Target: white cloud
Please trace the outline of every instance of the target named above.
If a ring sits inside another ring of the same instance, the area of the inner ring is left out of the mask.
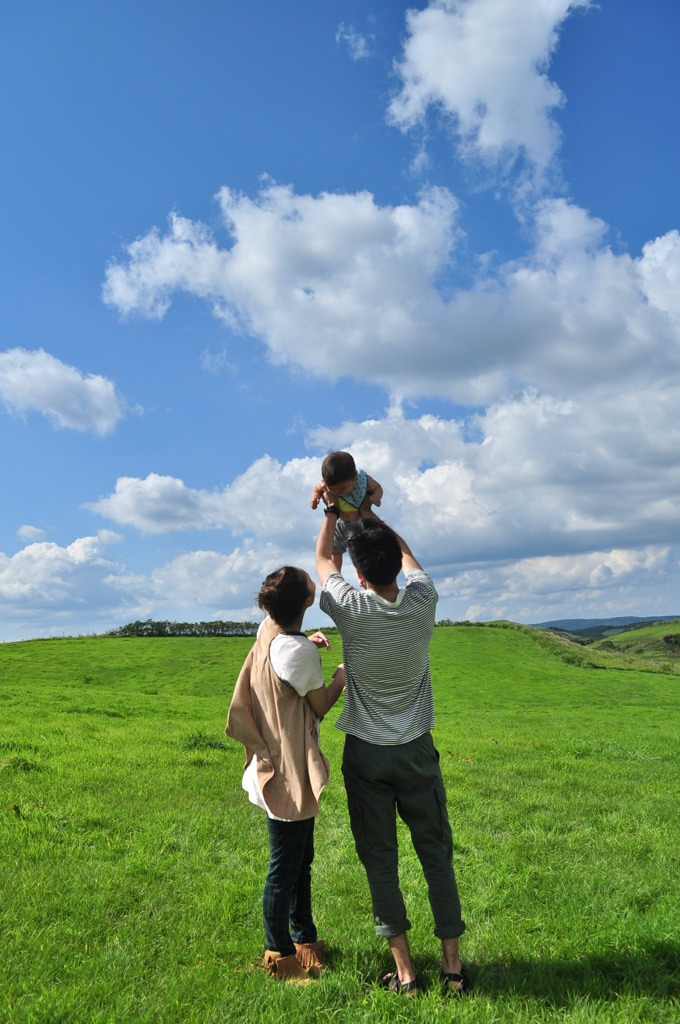
[[[253,581],[263,579],[271,567],[286,562],[280,549],[271,544],[255,550],[249,543],[226,554],[210,550],[198,550],[187,552],[153,570],[147,576],[123,577],[118,584],[133,588],[142,597],[157,606],[169,603],[174,606],[214,608],[219,606],[238,607],[252,605],[257,586]]]
[[[674,555],[669,547],[646,546],[640,549],[617,549],[596,551],[581,555],[529,558],[506,564],[489,565],[483,568],[467,568],[437,580],[441,606],[455,609],[451,617],[481,621],[502,618],[527,622],[540,622],[558,618],[672,614],[676,609],[673,603],[678,574],[677,548]]]
[[[383,420],[315,432],[313,439],[323,450],[350,446],[357,462],[382,483],[385,491],[381,514],[406,535],[423,560],[443,574],[447,566],[600,550],[603,544],[625,548],[647,543],[674,544],[680,512],[680,425],[675,411],[680,400],[680,386],[671,383],[646,390],[631,389],[617,394],[598,393],[590,402],[565,401],[530,393],[499,403],[463,421],[427,416],[410,421],[395,413]]]
[[[11,557],[0,552],[0,603],[5,621],[18,627],[37,622],[42,624],[41,632],[49,633],[67,631],[70,624],[76,621],[81,629],[94,628],[103,620],[105,629],[115,609],[119,613],[130,603],[128,598],[122,605],[118,596],[112,589],[111,582],[121,571],[118,563],[106,554],[107,547],[120,541],[121,537],[110,531],[101,531],[98,535],[79,538],[65,547],[49,542],[31,543]]]
[[[342,42],[347,45],[351,58],[355,61],[368,59],[371,55],[370,47],[366,37],[356,31],[353,25],[341,23],[338,27],[335,38],[337,44]]]
[[[179,479],[152,474],[145,479],[121,478],[113,494],[91,507],[114,521],[150,533],[221,528],[241,536],[238,544],[223,551],[191,549],[145,572],[129,572],[104,551],[121,538],[107,529],[63,548],[49,543],[33,543],[11,558],[0,555],[0,599],[11,622],[29,624],[49,617],[51,632],[107,628],[136,618],[206,619],[259,617],[253,603],[262,578],[276,566],[292,562],[312,571],[314,540],[322,517],[308,508],[309,489],[318,476],[322,452],[335,448],[351,449],[356,461],[383,484],[385,493],[381,514],[406,537],[417,556],[433,576],[440,592],[439,617],[538,621],[577,614],[670,614],[678,582],[677,524],[680,513],[680,427],[677,416],[680,386],[672,382],[653,391],[630,390],[615,396],[598,395],[590,404],[526,393],[462,420],[430,415],[408,420],[395,405],[384,418],[315,431],[308,441],[320,454],[284,463],[263,456],[221,491],[191,489]],[[322,621],[317,610],[309,622]],[[346,559],[346,577],[354,577]]]
[[[9,410],[21,414],[34,410],[48,418],[55,426],[83,431],[91,430],[100,435],[111,432],[125,411],[125,401],[117,394],[114,384],[102,376],[82,373],[77,369],[62,362],[41,349],[29,351],[19,347],[0,353],[0,399]]]
[[[86,506],[92,511],[123,525],[130,525],[144,533],[167,533],[182,530],[200,530],[229,528],[233,533],[275,537],[279,540],[291,539],[300,528],[302,518],[312,486],[319,478],[319,460],[295,459],[284,466],[264,455],[224,489],[211,491],[190,488],[177,478],[150,473],[145,479],[122,477],[117,480],[114,493]],[[277,516],[272,514],[273,508],[278,510]]]
[[[402,354],[418,336],[426,347],[436,346],[441,301],[434,283],[456,242],[456,200],[444,189],[427,190],[416,206],[378,207],[371,194],[296,196],[290,187],[267,184],[255,200],[222,188],[219,197],[225,224],[234,241],[231,249],[221,250],[205,227],[172,215],[168,233],[162,238],[156,230],[129,246],[127,264],[110,265],[104,287],[104,299],[124,313],[163,316],[175,290],[185,290],[208,299],[217,315],[265,340],[274,361],[300,364],[321,377],[351,372],[390,383],[392,361],[400,378],[404,371]]]
[[[150,473],[145,479],[122,477],[116,481],[115,493],[85,507],[122,525],[132,525],[143,533],[162,533],[190,529],[204,529],[226,525],[220,494],[194,490],[186,487],[182,481],[173,477]]]
[[[546,74],[562,22],[574,8],[590,6],[588,0],[460,0],[432,0],[424,10],[407,12],[407,37],[402,60],[395,65],[403,86],[390,105],[390,120],[404,130],[422,124],[430,107],[438,109],[453,121],[463,155],[489,163],[514,159],[523,152],[540,174],[549,166],[559,146],[560,134],[553,114],[565,100],[559,88]]]
[[[17,536],[22,540],[31,542],[44,540],[45,531],[40,528],[32,526],[28,524],[24,524],[17,530]]]
[[[482,274],[469,290],[443,288],[459,240],[456,199],[445,189],[427,190],[415,206],[379,207],[371,194],[296,196],[291,188],[267,184],[255,200],[222,189],[219,202],[234,245],[222,251],[204,227],[173,216],[167,236],[154,232],[129,247],[127,263],[109,267],[105,297],[122,311],[163,315],[174,289],[186,289],[209,300],[218,316],[227,316],[264,340],[274,361],[301,366],[315,375],[334,379],[349,374],[401,396],[439,395],[472,405],[491,402],[519,387],[530,386],[564,397],[611,384],[618,378],[645,384],[660,376],[673,376],[679,370],[680,324],[674,286],[680,273],[680,237],[675,231],[647,245],[639,259],[613,252],[603,241],[607,225],[562,198],[537,202],[533,220],[535,244],[526,256]]]
[[[200,354],[200,363],[201,367],[213,376],[218,376],[226,372],[233,374],[236,370],[235,364],[231,361],[228,350],[223,346],[219,351],[212,351],[206,347]]]
[[[680,426],[677,416],[680,385],[671,381],[663,386],[594,395],[590,401],[562,400],[531,392],[494,404],[484,411],[457,421],[429,415],[408,420],[395,406],[384,419],[344,424],[338,429],[317,429],[309,440],[320,453],[337,448],[350,449],[358,463],[383,484],[385,491],[381,514],[406,536],[421,560],[442,578],[464,566],[583,554],[609,547],[634,550],[651,544],[660,547],[675,543],[680,510]],[[311,551],[320,517],[308,509],[309,490],[319,475],[321,456],[281,463],[263,456],[224,489],[210,492],[188,488],[181,480],[150,474],[146,479],[120,478],[112,495],[90,506],[93,511],[148,533],[220,527],[245,538],[253,553],[273,543],[282,554],[287,550]]]
[[[266,540],[257,542],[248,539],[228,554],[211,550],[195,550],[187,552],[148,573],[119,577],[113,585],[135,594],[138,601],[153,609],[152,618],[168,617],[187,619],[260,619],[263,613],[256,607],[256,596],[263,579],[277,567],[286,564],[299,565],[314,574],[313,546],[310,542],[299,548],[287,544],[283,546]]]
[[[640,262],[640,273],[643,289],[652,305],[666,313],[677,329],[680,325],[680,231],[672,230],[665,235],[643,246],[643,256]]]

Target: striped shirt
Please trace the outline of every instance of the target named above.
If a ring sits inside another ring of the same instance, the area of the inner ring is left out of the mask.
[[[434,727],[434,714],[429,663],[429,644],[433,633],[437,595],[433,582],[421,569],[411,569],[406,574],[407,582],[393,603],[371,591],[357,589],[346,582],[338,572],[329,573],[322,590],[320,607],[334,621],[342,636],[346,686],[344,708],[336,724],[337,728],[375,745],[400,745],[417,738]]]

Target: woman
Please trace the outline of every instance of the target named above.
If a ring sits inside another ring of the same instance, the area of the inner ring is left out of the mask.
[[[324,965],[324,944],[318,940],[311,909],[311,865],[314,854],[313,839],[314,819],[319,810],[319,796],[328,779],[328,764],[319,747],[319,721],[338,699],[344,687],[344,667],[339,665],[328,688],[324,685],[318,648],[331,646],[321,631],[307,638],[301,631],[305,610],[314,603],[315,584],[304,570],[286,565],[267,576],[258,595],[258,606],[268,613],[238,677],[230,708],[225,732],[245,745],[246,759],[243,786],[252,802],[267,812],[270,847],[270,862],[263,895],[263,917],[267,946],[263,966],[278,979],[307,983]]]

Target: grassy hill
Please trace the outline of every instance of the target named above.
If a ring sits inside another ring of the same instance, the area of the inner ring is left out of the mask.
[[[534,628],[551,629],[564,632],[588,636],[603,635],[608,632],[615,632],[647,624],[659,622],[676,618],[672,615],[652,617],[625,616],[619,617],[579,619],[562,619],[530,624]]]
[[[630,627],[623,633],[609,634],[592,644],[594,650],[623,653],[648,658],[661,659],[680,659],[680,618]]]
[[[417,862],[404,835],[401,872],[419,973],[430,987],[418,1002],[406,1004],[373,984],[388,962],[384,943],[373,934],[366,882],[349,832],[340,768],[343,735],[333,728],[335,709],[322,724],[322,744],[333,770],[317,825],[314,893],[317,923],[333,954],[328,975],[303,992],[276,985],[261,972],[260,894],[268,860],[265,821],[241,791],[242,750],[222,733],[235,676],[252,641],[247,638],[79,638],[0,645],[0,902],[2,921],[0,1020],[9,1024],[193,1024],[284,1021],[297,1024],[456,1020],[468,1024],[516,1024],[522,1022],[675,1024],[680,1020],[676,890],[678,871],[678,681],[675,662],[622,651],[593,650],[529,627],[497,624],[437,628],[431,656],[437,718],[435,736],[449,797],[458,876],[468,929],[462,949],[477,986],[468,1002],[444,1004],[437,987],[438,947]],[[342,655],[337,638],[323,661],[327,678]]]

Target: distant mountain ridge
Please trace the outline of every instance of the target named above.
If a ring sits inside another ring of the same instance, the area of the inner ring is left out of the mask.
[[[578,633],[593,630],[599,627],[614,628],[624,628],[645,623],[660,622],[679,618],[679,615],[661,615],[644,617],[628,616],[604,618],[578,619],[563,619],[531,624],[532,628],[555,629]]]

